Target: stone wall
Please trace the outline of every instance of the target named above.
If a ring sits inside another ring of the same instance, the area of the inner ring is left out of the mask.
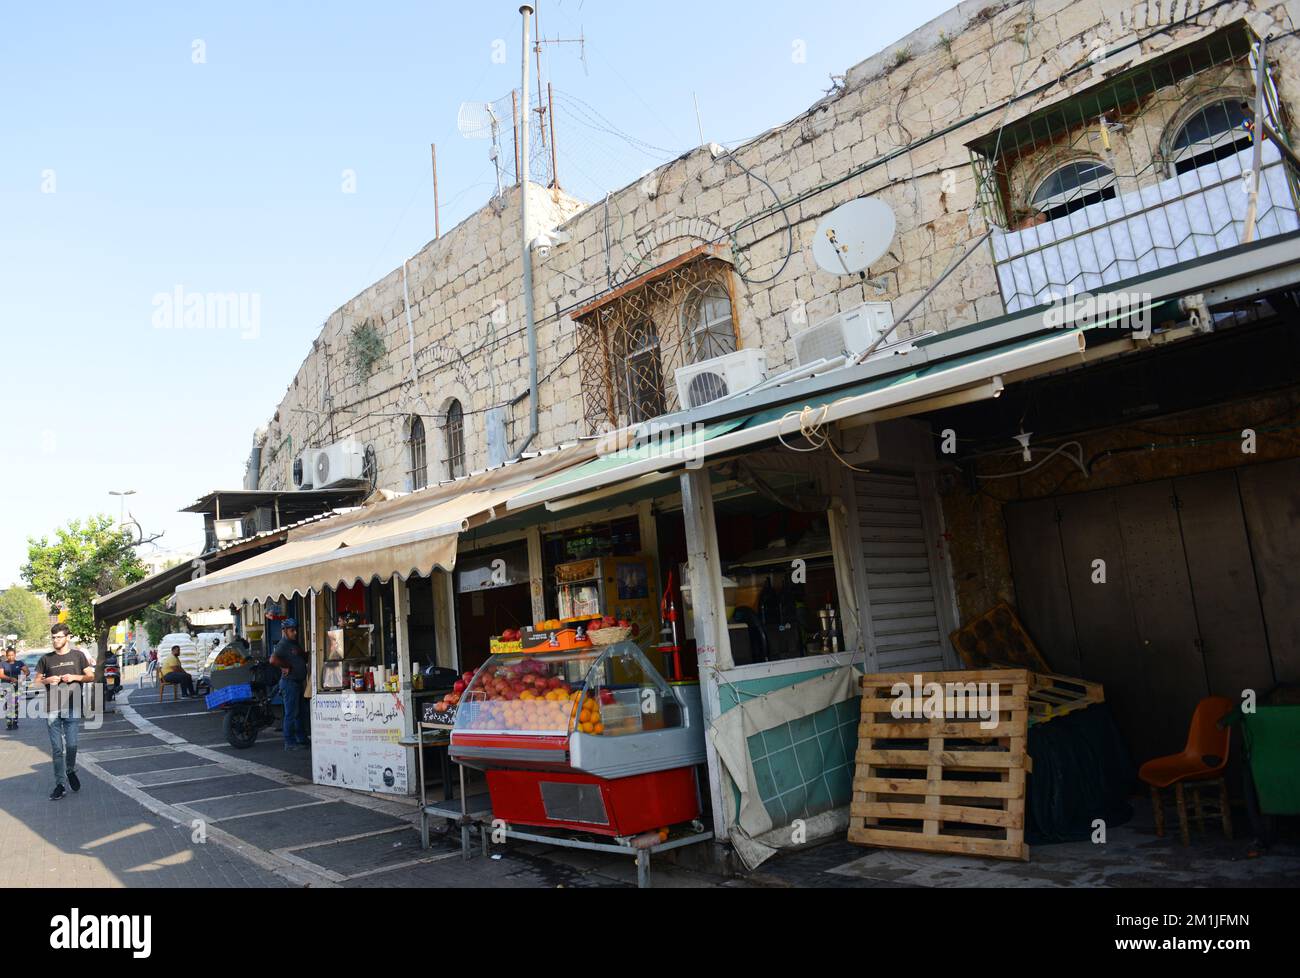
[[[763,347],[773,372],[794,363],[791,334],[827,316],[867,301],[892,301],[896,315],[911,306],[984,228],[968,144],[1015,120],[1179,44],[1244,18],[1255,31],[1282,35],[1300,25],[1300,2],[1057,0],[997,3],[973,1],[956,8],[848,71],[843,86],[801,115],[718,159],[705,147],[689,153],[589,207],[534,186],[530,191],[538,227],[560,227],[570,239],[534,261],[540,378],[538,449],[587,434],[571,311],[708,240],[723,243],[734,260],[736,315],[741,347]],[[506,195],[504,210],[487,207],[412,258],[406,273],[413,337],[408,332],[401,268],[338,309],[329,319],[270,423],[259,483],[265,488],[290,486],[291,459],[301,451],[352,435],[376,446],[382,489],[405,489],[407,419],[419,412],[431,433],[431,482],[444,478],[439,414],[453,396],[464,405],[469,470],[486,467],[486,410],[510,403],[508,443],[518,447],[528,430],[527,355],[523,326],[517,189]],[[890,203],[899,219],[895,241],[864,282],[818,271],[809,251],[818,220],[835,207],[865,194]],[[899,331],[946,330],[1003,314],[1003,308],[987,247],[963,262]],[[348,337],[369,319],[385,339],[386,356],[362,379],[348,365]],[[1283,102],[1300,87],[1295,38],[1284,38],[1269,46]]]

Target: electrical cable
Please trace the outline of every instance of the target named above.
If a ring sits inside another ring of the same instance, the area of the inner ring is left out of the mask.
[[[1085,477],[1090,477],[1091,474],[1083,459],[1083,445],[1075,440],[1061,445],[1045,456],[1037,463],[1028,468],[1015,472],[992,475],[977,475],[976,478],[985,481],[991,481],[1022,477],[1038,470],[1047,464],[1058,455],[1063,455],[1076,464]],[[1070,455],[1067,450],[1073,446],[1077,450],[1077,455]]]

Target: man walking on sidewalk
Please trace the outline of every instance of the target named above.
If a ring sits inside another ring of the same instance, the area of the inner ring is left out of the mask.
[[[295,619],[289,617],[283,624],[283,636],[272,653],[271,664],[281,669],[282,677],[280,687],[284,712],[283,733],[286,750],[303,750],[307,745],[301,718],[304,689],[307,673],[305,656],[298,642],[298,627]]]
[[[21,661],[17,660],[15,648],[11,646],[6,649],[4,661],[0,661],[0,702],[4,705],[6,716],[5,730],[13,730],[17,728],[19,715],[19,698],[21,694],[21,677],[27,674],[27,668]]]
[[[56,801],[64,797],[68,786],[76,793],[81,786],[75,770],[77,748],[82,712],[82,684],[94,682],[94,669],[82,650],[69,648],[70,630],[66,624],[58,623],[50,630],[53,651],[42,656],[36,667],[37,680],[45,689],[45,704],[56,783],[49,799]]]

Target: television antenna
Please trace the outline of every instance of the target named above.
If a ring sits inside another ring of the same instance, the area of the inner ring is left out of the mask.
[[[840,275],[860,275],[886,253],[892,242],[896,231],[896,217],[889,205],[879,199],[862,197],[841,205],[826,216],[818,227],[813,243],[813,257],[819,268],[831,274]]]
[[[457,125],[462,136],[468,139],[491,139],[492,145],[490,155],[496,174],[497,199],[501,198],[503,194],[500,158],[500,123],[491,102],[463,102],[459,108]]]
[[[539,52],[542,45],[554,45],[577,44],[579,48],[579,59],[583,67],[585,76],[589,76],[589,68],[585,51],[585,29],[580,29],[579,38],[539,38],[538,43]]]

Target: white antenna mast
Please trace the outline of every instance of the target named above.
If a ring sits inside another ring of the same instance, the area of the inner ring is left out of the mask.
[[[500,124],[493,106],[491,102],[463,102],[458,113],[458,128],[463,137],[470,139],[491,139],[492,146],[490,154],[496,173],[497,199],[501,198],[503,194],[499,144]]]

